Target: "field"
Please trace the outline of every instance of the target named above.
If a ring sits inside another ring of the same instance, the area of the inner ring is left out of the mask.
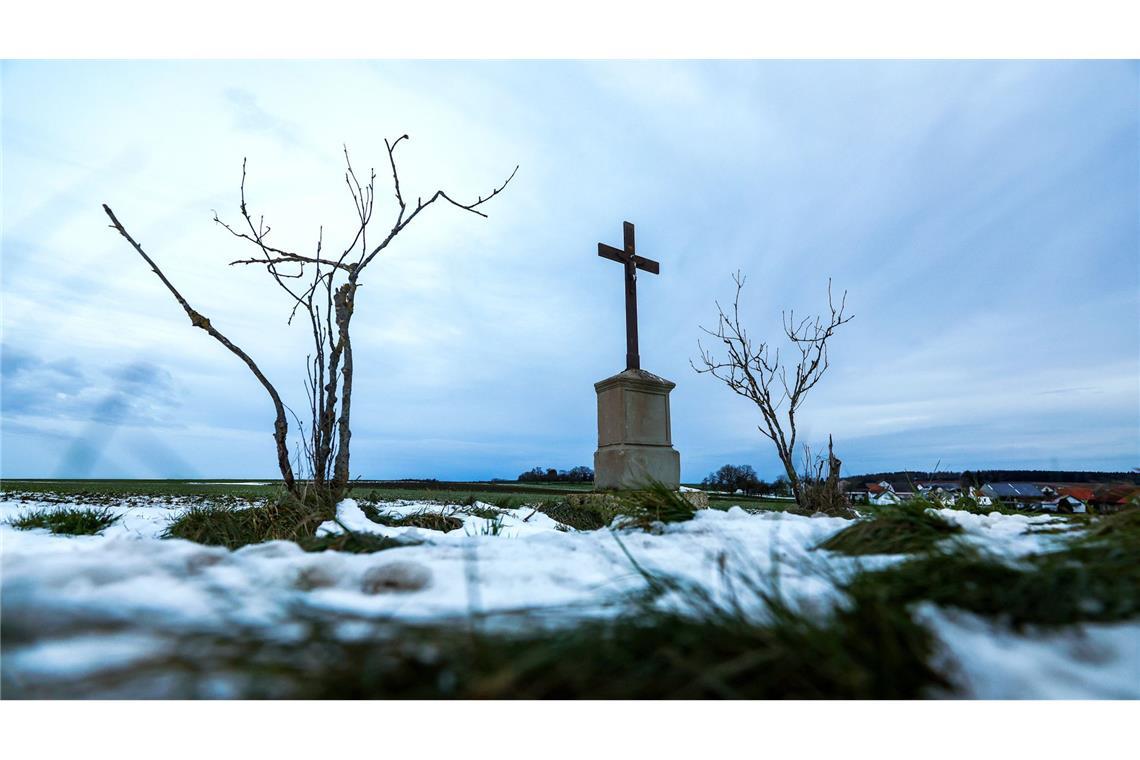
[[[1140,687],[1140,511],[1102,517],[977,513],[919,505],[869,512],[856,519],[791,514],[788,503],[727,496],[698,511],[662,496],[583,507],[570,502],[584,485],[411,481],[358,483],[333,517],[289,536],[267,531],[265,516],[289,516],[271,482],[199,481],[4,481],[0,504],[3,571],[0,677],[6,698],[224,697],[695,698],[1138,698]]]
[[[78,497],[99,503],[112,503],[123,496],[149,496],[159,498],[183,498],[187,497],[243,499],[266,499],[277,493],[280,487],[269,480],[108,480],[8,479],[0,482],[0,491],[42,495],[46,498]],[[589,492],[593,486],[588,483],[559,483],[475,482],[409,480],[405,481],[356,481],[349,496],[374,500],[409,500],[444,504],[475,500],[488,503],[511,503],[519,505],[541,501],[555,501],[569,494]],[[731,496],[711,494],[710,507],[724,509],[738,504],[761,509],[785,509],[789,501],[750,496]]]

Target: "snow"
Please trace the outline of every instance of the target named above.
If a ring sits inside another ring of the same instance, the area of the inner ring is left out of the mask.
[[[977,699],[1135,699],[1140,695],[1140,621],[1115,624],[1088,624],[1061,631],[1046,630],[1020,635],[975,615],[958,610],[943,610],[928,603],[919,606],[918,619],[933,630],[941,645],[941,658],[964,684],[965,692],[957,695]]]
[[[948,521],[961,527],[965,533],[964,539],[970,544],[994,554],[1008,558],[1015,558],[1035,552],[1049,551],[1060,547],[1065,539],[1064,534],[1037,532],[1067,525],[1066,521],[1051,515],[1004,514],[995,511],[983,516],[961,510],[946,508],[935,511]]]
[[[267,486],[272,484],[267,481],[207,481],[196,482],[188,482],[188,485],[212,485],[235,486]]]
[[[109,508],[122,519],[97,536],[56,536],[43,529],[24,531],[0,524],[5,632],[4,679],[68,679],[162,653],[165,633],[226,630],[238,626],[286,636],[298,610],[342,620],[433,620],[463,618],[472,614],[543,610],[545,619],[566,622],[586,616],[619,614],[648,583],[638,568],[663,572],[701,589],[716,603],[729,603],[736,587],[725,578],[744,575],[764,584],[778,583],[784,597],[823,608],[841,600],[835,582],[858,571],[899,561],[901,557],[848,558],[813,548],[850,522],[844,519],[731,509],[698,511],[694,519],[652,531],[626,530],[573,531],[531,508],[500,510],[482,503],[473,507],[500,513],[495,520],[467,513],[463,507],[411,501],[383,502],[381,511],[405,515],[440,510],[461,520],[463,526],[447,532],[374,524],[355,501],[345,500],[320,533],[364,532],[420,543],[371,554],[306,553],[293,543],[279,541],[229,550],[158,536],[188,502],[133,498]],[[1068,633],[1014,633],[971,616],[926,605],[918,612],[940,641],[942,653],[969,684],[969,696],[988,698],[1029,697],[1140,697],[1140,622],[1076,627]],[[939,513],[963,527],[967,541],[1008,558],[1053,547],[1059,536],[1035,532],[1058,521],[1053,516],[979,515],[947,509]],[[0,501],[0,521],[9,519],[38,504],[11,499]],[[687,600],[667,596],[658,603],[683,607]]]

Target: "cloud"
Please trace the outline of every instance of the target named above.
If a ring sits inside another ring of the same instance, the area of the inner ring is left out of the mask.
[[[267,134],[288,147],[301,147],[304,141],[300,138],[298,128],[288,120],[274,116],[260,105],[257,96],[246,90],[234,87],[226,87],[223,92],[223,96],[229,108],[235,126],[238,130]]]
[[[191,303],[255,358],[293,407],[302,408],[306,331],[283,324],[290,304],[260,273],[225,266],[245,251],[210,222],[211,208],[236,215],[236,172],[248,154],[250,203],[285,247],[309,247],[324,224],[326,246],[351,235],[353,211],[343,186],[341,145],[350,144],[357,167],[378,166],[376,218],[381,227],[395,214],[381,136],[411,133],[399,166],[408,198],[443,187],[463,198],[496,185],[517,162],[522,169],[483,220],[450,207],[432,208],[366,271],[355,318],[354,467],[363,476],[510,477],[529,467],[589,464],[596,441],[593,382],[619,370],[624,355],[620,275],[595,256],[597,241],[613,242],[626,218],[637,223],[639,249],[661,262],[661,275],[638,284],[643,366],[677,382],[671,415],[685,478],[698,478],[725,462],[752,463],[767,476],[777,467],[743,401],[687,366],[716,299],[731,295],[730,271],[746,271],[750,332],[778,336],[781,308],[809,314],[822,307],[827,276],[847,291],[855,319],[835,340],[831,370],[803,408],[804,439],[817,443],[831,432],[851,468],[880,469],[915,458],[957,457],[964,466],[1066,462],[1083,467],[1140,459],[1140,298],[1136,92],[1140,67],[1131,62],[379,62],[371,63],[31,63],[5,69],[4,178],[4,272],[4,470],[27,475],[52,473],[60,441],[82,436],[87,423],[114,430],[102,455],[74,463],[93,473],[163,472],[162,458],[143,461],[146,429],[168,442],[174,468],[241,477],[272,475],[271,409],[262,389],[234,357],[191,326],[151,272],[107,227],[97,204],[106,199]],[[126,104],[113,94],[124,87],[138,94]]]
[[[138,423],[169,425],[173,421],[168,411],[178,404],[179,391],[170,372],[149,362],[137,360],[94,371],[74,357],[47,360],[28,350],[4,344],[0,351],[0,379],[3,396],[3,417],[8,418],[46,417],[75,420],[96,420],[113,424]]]

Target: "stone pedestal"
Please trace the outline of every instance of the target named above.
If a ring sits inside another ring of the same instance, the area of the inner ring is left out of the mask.
[[[643,370],[629,369],[595,384],[598,400],[598,449],[595,453],[595,488],[599,490],[629,490],[643,488],[655,480],[674,490],[679,488],[679,453],[672,448],[669,403],[669,394],[676,384]]]

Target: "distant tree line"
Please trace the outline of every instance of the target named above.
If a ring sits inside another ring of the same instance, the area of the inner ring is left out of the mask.
[[[579,483],[592,482],[594,478],[594,472],[592,468],[585,466],[580,466],[567,470],[557,470],[553,468],[536,467],[519,475],[517,479],[520,482],[572,482]]]
[[[970,485],[977,486],[995,482],[1057,482],[1080,483],[1108,483],[1127,482],[1140,485],[1140,471],[1122,472],[1043,470],[970,470],[964,471],[893,471],[850,476],[845,479],[850,483],[860,483],[885,481],[895,483],[935,481],[956,482],[964,486]]]
[[[746,494],[758,494],[791,495],[792,489],[790,482],[783,476],[778,477],[775,481],[770,483],[761,479],[751,465],[725,465],[703,479],[701,484],[710,489],[734,493],[738,490]]]

